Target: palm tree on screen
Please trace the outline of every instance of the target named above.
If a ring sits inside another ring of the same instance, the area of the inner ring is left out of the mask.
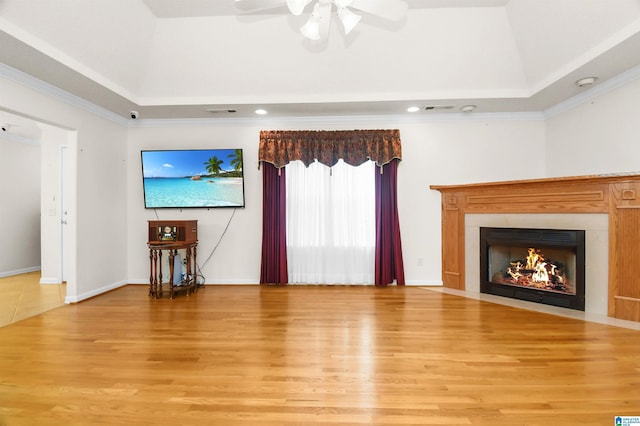
[[[229,158],[231,158],[230,165],[232,165],[233,166],[235,171],[241,171],[242,169],[242,150],[240,149],[236,149],[235,148],[234,153],[228,155]]]
[[[213,156],[206,162],[204,164],[206,167],[207,172],[216,176],[220,174],[220,167],[222,163],[223,165],[223,161],[217,158],[217,156]]]

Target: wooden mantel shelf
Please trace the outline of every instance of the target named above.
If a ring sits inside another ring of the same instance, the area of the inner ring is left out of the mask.
[[[640,278],[636,271],[640,261],[640,173],[626,174],[610,174],[480,183],[457,185],[433,185],[429,187],[442,193],[442,277],[445,288],[465,289],[465,256],[464,214],[573,213],[606,213],[609,218],[609,251],[608,314],[612,317],[640,322]]]
[[[633,173],[607,174],[593,175],[573,176],[531,179],[523,180],[500,181],[477,183],[462,184],[456,185],[431,185],[429,189],[439,190],[475,188],[483,188],[509,186],[516,186],[544,184],[550,183],[551,184],[558,183],[563,184],[596,182],[600,183],[607,182],[617,182],[627,180],[635,181],[640,180],[640,171]]]

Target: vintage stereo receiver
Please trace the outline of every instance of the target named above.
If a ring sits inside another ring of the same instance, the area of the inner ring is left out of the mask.
[[[148,244],[193,243],[197,242],[197,220],[155,220],[153,221],[148,221]]]

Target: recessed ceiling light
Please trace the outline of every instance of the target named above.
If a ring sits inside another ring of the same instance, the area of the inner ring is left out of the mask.
[[[414,106],[410,106],[412,107],[407,108],[407,112],[414,113],[412,112],[416,112],[420,110],[420,107]]]
[[[267,114],[267,111],[263,109],[259,109],[255,110],[255,113],[259,115],[263,115]]]
[[[585,77],[587,78],[582,78],[576,81],[575,84],[580,87],[590,86],[596,82],[598,78],[596,77]]]
[[[471,112],[475,110],[476,106],[474,105],[466,105],[460,108],[464,112]]]

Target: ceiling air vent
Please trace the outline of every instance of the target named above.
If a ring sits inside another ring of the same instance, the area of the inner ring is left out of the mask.
[[[218,114],[223,113],[225,114],[230,113],[234,113],[237,111],[234,109],[221,109],[208,108],[206,111],[213,114]]]
[[[432,106],[426,106],[425,109],[426,111],[441,110],[447,110],[452,109],[455,107],[451,105],[434,105]]]

